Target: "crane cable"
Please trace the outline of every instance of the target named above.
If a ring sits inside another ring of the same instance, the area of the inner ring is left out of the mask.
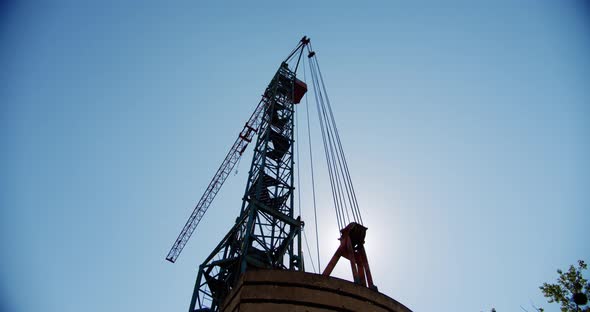
[[[330,118],[332,122],[336,146],[339,152],[338,162],[343,175],[344,182],[344,186],[346,190],[347,196],[351,206],[351,212],[354,216],[355,221],[362,224],[362,218],[358,204],[352,181],[343,149],[336,123],[331,106],[319,65],[317,62],[317,59],[314,59],[320,78],[324,92],[326,96],[326,102]]]
[[[296,121],[295,119],[296,124],[295,129],[296,127],[296,142],[297,174],[297,185],[298,195],[297,193],[298,198],[297,203],[298,201],[298,211],[300,216],[302,215],[301,206],[301,189],[300,158],[300,147],[299,140],[300,142],[299,127],[299,114],[296,114]],[[312,254],[309,245],[306,233],[303,227],[302,231],[308,255],[309,256],[313,271],[319,273],[319,266],[317,272],[316,270]],[[317,219],[315,223],[316,225],[316,233],[317,231]],[[304,70],[305,72],[305,67],[303,65]],[[305,79],[305,73],[304,74],[304,81]]]
[[[322,85],[324,91],[326,95],[327,107],[329,111],[332,122],[334,126],[334,130],[336,135],[336,139],[341,156],[342,161],[341,165],[343,164],[347,184],[345,185],[349,191],[348,193],[352,198],[349,199],[354,208],[353,213],[355,213],[357,218],[356,220],[361,224],[363,223],[358,202],[351,178],[350,173],[343,149],[339,134],[334,117],[329,99],[327,93],[322,74],[316,57],[315,60]]]
[[[349,222],[363,223],[358,202],[352,181],[333,113],[316,55],[315,56],[310,43],[307,47],[309,52],[308,56],[312,82],[322,137],[331,187],[332,194],[338,225],[340,229],[344,228]]]
[[[318,274],[321,269],[320,254],[319,240],[317,216],[316,191],[315,193],[315,179],[313,162],[312,143],[310,125],[310,121],[309,106],[308,97],[305,95],[306,114],[309,148],[310,162],[311,174],[312,188],[312,192],[314,215],[314,219],[316,242],[316,247],[318,266]],[[302,66],[304,70],[304,80],[306,80],[306,75],[305,66]],[[305,58],[304,61],[305,64]]]
[[[344,221],[345,223],[343,212],[341,208],[341,201],[339,195],[337,191],[337,186],[334,180],[335,179],[331,160],[332,160],[329,154],[329,149],[326,140],[326,135],[325,133],[327,130],[324,125],[324,119],[322,115],[322,111],[320,107],[320,102],[321,94],[318,95],[318,91],[317,81],[313,66],[313,59],[310,58],[310,70],[312,77],[312,81],[316,103],[316,106],[320,123],[320,127],[322,136],[322,141],[324,148],[328,170],[329,176],[332,195],[334,202],[334,206],[339,229],[340,228],[343,228]]]

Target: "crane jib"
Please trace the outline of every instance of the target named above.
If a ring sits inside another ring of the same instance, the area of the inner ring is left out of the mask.
[[[261,100],[235,142],[211,181],[205,192],[199,201],[168,254],[166,260],[174,263],[192,234],[219,190],[229,174],[233,169],[255,134],[260,124],[260,120],[264,106]]]

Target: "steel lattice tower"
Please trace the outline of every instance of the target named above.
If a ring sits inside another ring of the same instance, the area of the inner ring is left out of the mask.
[[[294,72],[283,62],[266,89],[262,99],[260,125],[257,132],[257,139],[240,213],[235,224],[199,268],[189,311],[218,311],[225,298],[243,272],[248,270],[259,269],[275,269],[303,271],[304,267],[300,236],[303,225],[299,217],[295,218],[293,210],[294,204],[293,192],[294,188],[294,176],[293,172],[294,162],[294,108],[308,88],[304,83],[297,79]]]

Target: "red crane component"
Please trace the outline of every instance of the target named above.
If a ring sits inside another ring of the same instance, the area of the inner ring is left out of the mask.
[[[295,78],[293,85],[293,88],[279,90],[284,94],[293,101],[294,104],[299,104],[301,100],[307,91],[307,84],[299,79]],[[279,78],[285,86],[290,86],[291,83],[288,77],[280,76]],[[264,96],[267,97],[269,96],[268,91],[270,90],[266,90]]]
[[[341,231],[340,245],[323,272],[322,275],[329,277],[341,256],[350,261],[354,282],[356,283],[372,289],[376,289],[376,287],[373,283],[373,281],[364,247],[364,241],[367,228],[357,223],[352,222],[343,229]]]
[[[307,87],[306,83],[298,79],[295,79],[294,87],[294,91],[293,102],[296,104],[300,103],[301,100],[307,91]]]

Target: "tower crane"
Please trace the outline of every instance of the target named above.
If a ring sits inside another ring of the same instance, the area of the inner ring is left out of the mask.
[[[166,257],[173,264],[177,259],[225,181],[250,143],[254,143],[254,151],[240,212],[233,226],[199,267],[189,311],[219,311],[224,301],[242,274],[250,270],[268,269],[277,270],[305,271],[301,236],[304,224],[300,216],[294,216],[294,153],[295,105],[299,103],[308,90],[307,84],[297,78],[297,71],[306,50],[326,159],[335,211],[341,235],[340,246],[324,270],[322,275],[330,275],[339,259],[343,257],[350,261],[354,282],[375,289],[364,248],[364,240],[367,228],[363,226],[360,211],[332,110],[316,55],[311,46],[310,39],[304,36],[279,67],[265,90],[264,94],[197,204]]]

